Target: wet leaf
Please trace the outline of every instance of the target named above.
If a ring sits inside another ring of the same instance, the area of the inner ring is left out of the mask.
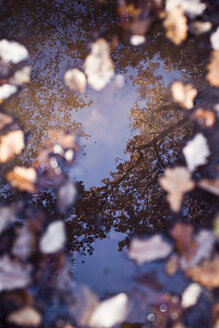
[[[64,80],[65,84],[70,90],[80,92],[84,91],[84,90],[86,86],[86,78],[83,72],[76,68],[75,68],[67,71],[64,76]]]
[[[74,184],[69,180],[68,180],[59,188],[58,193],[58,206],[60,211],[63,212],[70,206],[74,203],[75,200],[77,195],[77,191]]]
[[[3,129],[11,124],[12,124],[13,120],[14,119],[10,116],[6,114],[2,113],[0,113],[0,130],[4,130]]]
[[[142,239],[138,239],[136,238],[131,241],[128,252],[128,257],[131,259],[135,260],[137,264],[142,265],[143,263],[162,259],[166,258],[172,251],[173,248],[172,245],[167,242],[163,239],[161,235],[155,235],[146,240]]]
[[[168,11],[163,24],[167,32],[166,33],[167,37],[173,41],[176,45],[179,45],[186,39],[187,35],[188,26],[187,25],[187,21],[186,17],[185,17],[182,9],[178,7],[173,7],[171,11]]]
[[[110,50],[108,45],[104,39],[100,38],[95,42],[91,45],[91,52],[87,57],[85,60],[84,65],[84,69],[87,76],[88,83],[97,91],[99,91],[103,89],[113,76],[114,74],[114,64],[110,57]]]
[[[14,84],[18,86],[19,86],[25,83],[29,83],[30,82],[31,74],[31,67],[27,66],[26,66],[20,70],[16,71],[12,78],[10,79],[10,83]]]
[[[191,23],[190,27],[190,31],[195,34],[198,35],[202,35],[200,34],[206,33],[212,28],[212,24],[211,22],[195,21]]]
[[[211,44],[213,49],[215,50],[219,50],[219,26],[216,31],[213,33],[212,34],[210,38]]]
[[[19,326],[24,326],[24,327],[28,326],[32,326],[36,327],[39,326],[42,320],[41,314],[35,309],[28,306],[18,310],[11,313],[8,318],[8,322],[14,323],[15,324]]]
[[[5,255],[0,258],[0,291],[11,290],[26,287],[30,282],[30,278],[31,266],[29,265],[24,265],[15,260],[10,259],[7,255]]]
[[[88,326],[98,328],[108,328],[120,323],[122,323],[125,319],[129,311],[129,301],[128,297],[125,293],[121,293],[117,295],[103,301],[98,305],[92,314],[90,319],[88,323]]]
[[[36,240],[34,235],[31,232],[27,223],[26,224],[16,231],[16,237],[12,250],[12,254],[23,261],[27,260],[31,253],[34,248]]]
[[[194,240],[193,231],[193,227],[190,225],[182,223],[176,223],[173,228],[170,232],[171,236],[173,237],[176,244],[177,249],[181,257],[188,261],[194,258],[198,245],[196,241]]]
[[[65,241],[66,240],[64,223],[60,220],[52,223],[48,226],[45,232],[40,241],[40,251],[43,253],[48,254],[57,252],[59,250],[64,247]]]
[[[219,178],[218,178],[214,180],[206,179],[201,179],[203,180],[199,181],[198,186],[203,189],[207,191],[216,195],[217,196],[219,196]]]
[[[192,109],[193,107],[193,101],[197,94],[197,90],[193,88],[192,84],[185,84],[179,81],[175,81],[171,86],[171,90],[174,101],[179,103],[183,108],[188,109]]]
[[[15,222],[17,209],[17,206],[16,206],[10,205],[12,206],[1,206],[0,209],[0,233],[9,225],[14,222]]]
[[[34,182],[35,183],[37,179],[37,175],[35,169],[31,168],[21,167],[17,166],[12,170],[14,171],[9,171],[6,175],[7,180],[11,183],[12,186],[20,190],[20,191],[35,192],[36,188],[35,190]]]
[[[183,153],[185,157],[186,161],[189,171],[193,172],[197,167],[203,165],[207,163],[207,159],[210,155],[210,152],[206,138],[200,133],[198,133],[192,140],[188,142],[186,146],[183,149]]]
[[[208,110],[200,108],[193,113],[193,117],[203,126],[209,128],[213,127],[215,123],[215,113],[210,110]]]
[[[195,266],[190,268],[186,271],[186,275],[193,280],[201,284],[207,288],[210,289],[214,288],[219,287],[219,255],[215,255],[212,259],[207,259],[202,262],[199,266]]]
[[[193,181],[191,180],[191,176],[187,169],[183,167],[176,167],[172,169],[165,169],[164,174],[160,179],[159,177],[159,182],[163,189],[169,193],[168,201],[172,210],[176,212],[180,210],[180,209],[184,194],[189,191],[193,189],[195,185]]]
[[[10,62],[14,64],[20,63],[19,62],[27,59],[29,55],[27,49],[22,45],[17,42],[11,41],[9,41],[4,39],[0,41],[0,56],[4,62]]]
[[[166,10],[169,11],[173,10],[173,8],[177,6],[181,8],[190,18],[194,18],[202,14],[206,7],[206,4],[203,3],[199,0],[167,0],[166,3]]]
[[[219,87],[219,50],[216,50],[211,53],[211,58],[210,63],[207,67],[208,71],[208,73],[206,77],[209,82],[212,86]]]
[[[9,84],[5,84],[2,86],[0,86],[0,103],[5,99],[9,98],[9,97],[17,92],[17,87],[13,85]]]
[[[191,283],[184,291],[182,295],[182,299],[181,303],[183,308],[187,308],[192,306],[196,304],[202,291],[202,290],[201,286],[196,283]]]
[[[179,268],[179,259],[177,255],[175,254],[173,254],[167,262],[165,266],[165,271],[166,269],[167,274],[171,276],[175,274]]]
[[[5,162],[13,158],[14,158],[15,155],[19,155],[22,151],[24,148],[24,135],[23,131],[19,130],[15,130],[17,131],[12,131],[3,136],[0,137],[0,162]]]
[[[132,35],[130,39],[130,43],[135,46],[138,46],[142,44],[146,41],[145,36],[141,35]]]

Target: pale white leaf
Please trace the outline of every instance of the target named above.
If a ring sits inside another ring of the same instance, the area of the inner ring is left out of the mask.
[[[30,81],[31,71],[31,67],[27,66],[26,66],[20,70],[16,71],[15,73],[10,80],[10,83],[14,84],[19,86],[25,83],[29,83]]]
[[[144,43],[146,39],[145,40],[145,36],[141,35],[132,35],[130,39],[130,43],[135,46],[138,46]]]
[[[144,264],[142,263],[158,260],[165,258],[172,252],[173,246],[164,240],[161,235],[155,235],[145,240],[136,238],[132,240],[129,249],[128,254],[129,258],[135,260],[138,265]]]
[[[75,91],[81,92],[85,89],[86,85],[86,78],[84,73],[78,69],[76,68],[75,68],[67,71],[64,76],[64,81],[66,85],[70,90]]]
[[[105,300],[98,305],[92,314],[88,324],[90,327],[101,328],[107,328],[112,327],[117,324],[122,323],[125,319],[129,311],[129,301],[128,297],[125,293],[121,293],[117,295],[106,300]]]
[[[219,26],[216,31],[212,34],[210,38],[211,44],[213,49],[218,50],[219,50]]]
[[[9,84],[5,84],[1,86],[0,87],[0,100],[1,100],[5,99],[9,97],[17,92],[17,87],[13,85]]]
[[[183,149],[183,153],[185,157],[188,168],[192,173],[198,166],[199,166],[203,165],[207,163],[207,159],[210,155],[210,152],[206,138],[200,133],[199,133],[190,141],[188,143]]]
[[[191,283],[184,291],[182,295],[182,299],[181,303],[183,308],[187,308],[192,306],[196,304],[200,295],[202,291],[202,289],[200,285],[196,283]]]
[[[49,225],[45,232],[40,241],[40,249],[42,253],[48,254],[53,253],[59,250],[64,246],[66,238],[65,233],[65,229],[64,224],[61,220],[53,222]]]
[[[4,39],[0,41],[0,57],[6,62],[11,62],[15,64],[19,63],[19,62],[27,59],[28,57],[28,52],[26,48],[22,45],[17,42],[11,41],[9,41],[5,39]]]
[[[190,18],[194,18],[197,16],[202,14],[206,7],[206,5],[199,0],[167,0],[166,3],[166,11],[170,11],[175,7],[177,6],[181,8]]]
[[[20,326],[32,326],[36,327],[39,326],[42,320],[41,314],[36,310],[34,308],[27,306],[23,308],[13,312],[9,315],[8,320],[10,322]]]

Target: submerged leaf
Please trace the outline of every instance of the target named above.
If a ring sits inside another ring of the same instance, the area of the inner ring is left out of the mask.
[[[186,146],[183,149],[183,153],[185,157],[186,161],[189,171],[193,172],[197,167],[203,165],[207,163],[207,159],[210,155],[210,152],[206,138],[200,133],[198,133],[192,140],[188,142]]]
[[[194,183],[191,179],[191,175],[185,167],[176,167],[172,169],[165,169],[164,174],[159,180],[160,184],[164,189],[169,194],[168,201],[172,210],[176,212],[180,209],[183,197],[186,192],[190,191],[194,188],[195,184]]]
[[[108,45],[104,39],[100,38],[95,42],[91,45],[91,52],[87,57],[85,60],[84,65],[84,69],[88,79],[88,83],[97,91],[99,91],[103,89],[110,80],[114,74],[114,64],[112,60],[109,55],[110,55],[110,50]]]
[[[177,45],[181,44],[186,38],[187,36],[187,29],[188,31],[187,21],[186,17],[185,17],[182,9],[178,7],[173,7],[171,11],[168,11],[165,19],[163,24],[167,32],[167,37],[170,39]]]
[[[58,206],[60,211],[63,212],[70,206],[72,205],[75,200],[77,195],[77,191],[74,185],[75,184],[68,180],[59,188],[58,195]]]
[[[192,109],[193,105],[194,98],[195,98],[197,94],[197,90],[193,88],[192,83],[186,84],[181,83],[183,82],[177,81],[171,85],[171,90],[174,101],[179,103],[180,105],[186,109]]]
[[[24,148],[24,135],[23,131],[19,130],[15,130],[17,131],[12,131],[3,136],[0,137],[0,162],[5,162],[13,158],[14,158],[15,155],[19,155],[22,151]]]
[[[173,248],[172,245],[167,242],[163,239],[161,235],[155,235],[145,240],[136,238],[131,241],[128,253],[129,258],[135,260],[138,265],[144,264],[142,263],[158,260],[165,258],[171,253]]]
[[[26,287],[30,282],[30,276],[31,266],[29,265],[24,265],[12,259],[5,255],[0,258],[0,291],[17,289],[18,288]]]
[[[128,296],[124,293],[120,293],[120,294],[105,300],[100,303],[96,308],[92,314],[88,323],[88,326],[98,328],[108,328],[112,327],[117,324],[122,323],[125,319],[129,311],[129,301]]]
[[[39,326],[42,320],[41,314],[35,309],[31,307],[28,306],[18,310],[11,313],[8,318],[8,322],[10,322],[20,326],[32,326],[36,327]]]
[[[20,191],[35,192],[35,188],[34,183],[36,182],[37,176],[35,169],[31,168],[21,167],[17,166],[12,170],[14,171],[9,171],[6,175],[7,180],[11,183],[12,186],[18,188]]]
[[[45,232],[40,241],[40,251],[43,253],[47,254],[54,253],[61,249],[64,246],[66,238],[65,233],[65,229],[64,224],[61,220],[53,222],[49,225]]]

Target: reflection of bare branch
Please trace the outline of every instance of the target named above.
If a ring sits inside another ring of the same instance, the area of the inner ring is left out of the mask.
[[[157,146],[157,144],[155,144],[154,147],[156,155],[157,155],[158,161],[161,167],[164,168],[165,166],[165,165],[159,153]]]

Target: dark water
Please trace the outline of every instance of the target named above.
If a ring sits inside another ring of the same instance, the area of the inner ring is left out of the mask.
[[[108,294],[125,290],[139,270],[134,264],[126,259],[126,247],[130,237],[134,235],[166,230],[175,218],[169,210],[165,194],[158,185],[157,180],[165,168],[177,163],[184,164],[181,151],[182,147],[192,134],[195,125],[184,120],[184,115],[171,100],[168,90],[168,85],[179,78],[191,82],[202,91],[204,59],[198,49],[194,52],[196,45],[192,39],[179,48],[168,42],[160,26],[148,34],[145,45],[135,47],[130,44],[128,34],[121,30],[118,23],[113,0],[101,5],[94,1],[48,1],[17,1],[15,6],[13,1],[7,1],[2,17],[1,28],[1,36],[19,41],[28,48],[30,55],[29,63],[32,68],[32,81],[22,91],[6,102],[3,108],[9,113],[16,115],[22,128],[29,134],[27,148],[19,159],[20,163],[31,165],[44,143],[47,131],[54,128],[61,129],[74,129],[78,132],[81,151],[75,166],[69,172],[70,177],[77,182],[79,193],[79,200],[66,216],[69,236],[69,246],[73,261],[72,270],[77,281],[88,284],[102,296]],[[116,75],[102,92],[96,92],[88,86],[83,94],[74,94],[65,87],[63,79],[64,73],[69,69],[75,67],[81,68],[84,60],[89,52],[89,44],[98,37],[104,37],[110,44],[118,37],[118,45],[112,54],[116,69]],[[210,212],[209,195],[195,190],[190,196],[185,198],[180,216],[187,221],[202,223],[204,212],[206,220]],[[152,142],[162,131],[167,131],[159,140]],[[196,57],[191,58],[190,53],[195,53]],[[118,86],[121,76],[123,82]]]

